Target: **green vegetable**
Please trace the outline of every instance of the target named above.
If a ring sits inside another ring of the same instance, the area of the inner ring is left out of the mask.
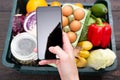
[[[91,13],[90,18],[88,24],[89,25],[90,25],[96,22],[97,17],[96,17],[92,14]],[[105,18],[99,18],[103,21],[101,22],[106,22]]]
[[[90,17],[88,22],[88,26],[89,26],[97,21],[91,17]]]
[[[101,3],[98,3],[94,4],[91,8],[92,14],[96,16],[97,17],[102,17],[106,15],[108,11],[107,7],[103,4]]]
[[[106,68],[107,67],[111,66],[114,62],[116,58],[116,55],[115,54],[112,50],[108,49],[96,49],[98,50],[94,50],[90,52],[90,55],[87,60],[88,62],[88,66],[93,68],[97,70]]]
[[[81,35],[79,39],[79,41],[83,41],[87,40],[87,36],[88,28],[88,23],[90,18],[91,12],[89,9],[85,20],[85,21],[81,34]]]

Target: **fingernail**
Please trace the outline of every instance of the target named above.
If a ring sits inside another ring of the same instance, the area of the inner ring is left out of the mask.
[[[37,64],[42,65],[43,65],[43,63],[41,61]]]
[[[55,48],[51,46],[50,48],[49,46],[49,51],[51,51]]]

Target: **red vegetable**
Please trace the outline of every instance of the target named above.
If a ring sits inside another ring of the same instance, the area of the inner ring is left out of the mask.
[[[97,20],[97,23],[95,23],[89,26],[88,33],[88,40],[92,42],[93,46],[99,46],[103,48],[105,48],[109,45],[111,36],[112,30],[110,26],[107,22],[101,22],[103,21],[99,18],[95,19]]]

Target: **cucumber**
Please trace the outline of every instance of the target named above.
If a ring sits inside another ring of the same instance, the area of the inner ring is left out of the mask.
[[[79,41],[83,41],[87,40],[87,36],[88,28],[88,23],[90,18],[91,12],[89,9],[85,20],[85,21],[81,34],[81,35],[79,39]]]

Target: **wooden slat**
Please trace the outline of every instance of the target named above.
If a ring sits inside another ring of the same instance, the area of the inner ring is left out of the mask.
[[[119,11],[120,9],[120,0],[110,0],[112,6],[112,10]]]
[[[119,16],[120,12],[120,11],[115,11],[117,12],[112,12],[113,14],[113,20],[114,28],[115,38],[116,42],[117,50],[120,50],[120,25],[119,27],[120,19],[120,14]]]
[[[2,45],[0,45],[0,52],[1,54],[3,49],[6,36],[7,33],[6,33],[8,29],[8,26],[11,12],[0,12],[0,32],[3,34],[0,34],[0,43],[2,43]]]
[[[6,11],[11,11],[13,0],[0,0],[0,12],[3,11],[1,12]]]

